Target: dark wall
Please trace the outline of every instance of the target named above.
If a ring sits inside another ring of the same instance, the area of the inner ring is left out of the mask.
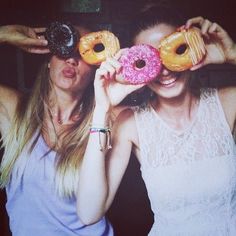
[[[107,28],[113,30],[125,46],[129,30],[127,26],[127,21],[146,0],[101,0],[101,10],[97,13],[63,13],[60,9],[60,1],[52,0],[43,1],[21,0],[1,0],[0,7],[0,25],[9,24],[24,24],[32,26],[45,26],[52,20],[62,16],[72,21],[72,23],[79,23],[80,17],[89,22],[99,25],[100,28]],[[141,178],[139,166],[133,155],[117,195],[108,215],[114,226],[117,236],[146,236],[153,222],[152,214],[146,192],[145,186]],[[1,82],[20,89],[28,89],[32,86],[39,64],[44,60],[43,56],[26,54],[10,46],[0,45],[0,60]],[[227,30],[234,40],[236,40],[236,34],[235,21],[236,23],[234,0],[227,0],[217,2],[216,0],[200,0],[196,1],[184,0],[174,1],[189,17],[201,15],[219,23]],[[231,79],[236,77],[236,69],[229,66],[211,66],[201,71],[199,74],[205,82],[210,83],[211,79],[215,83],[221,84],[223,80],[221,78],[222,76],[230,82],[235,84],[235,80]],[[8,225],[8,219],[5,212],[5,195],[3,191],[0,192],[0,235],[5,236],[9,236]]]

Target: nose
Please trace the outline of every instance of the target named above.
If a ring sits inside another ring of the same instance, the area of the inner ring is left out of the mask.
[[[73,66],[78,66],[79,62],[79,60],[73,57],[70,57],[66,59],[66,63],[67,63]]]
[[[170,74],[170,71],[163,66],[161,73],[162,75],[166,76]]]

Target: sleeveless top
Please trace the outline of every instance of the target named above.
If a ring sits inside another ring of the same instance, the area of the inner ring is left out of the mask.
[[[150,105],[146,105],[134,108],[134,114],[137,126],[141,156],[141,173],[146,186],[151,205],[152,210],[154,214],[154,223],[148,236],[236,236],[236,146],[231,132],[218,97],[217,89],[203,89],[201,93],[198,110],[194,120],[189,127],[180,133],[169,127],[154,110]]]
[[[54,163],[56,154],[54,151],[50,151],[42,136],[40,135],[32,152],[29,154],[27,146],[19,158],[22,161],[16,162],[16,165],[21,164],[24,159],[26,164],[25,164],[24,168],[14,169],[12,175],[10,182],[6,189],[7,195],[7,201],[6,208],[9,216],[10,228],[14,236],[113,236],[113,230],[109,222],[104,218],[92,225],[84,225],[80,220],[76,212],[76,198],[64,198],[58,196],[55,189],[54,176],[55,172]]]

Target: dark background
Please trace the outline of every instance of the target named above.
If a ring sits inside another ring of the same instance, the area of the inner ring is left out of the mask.
[[[147,1],[143,0],[101,0],[101,7],[99,12],[90,13],[68,12],[64,13],[61,7],[62,0],[33,1],[31,0],[1,0],[0,7],[0,25],[11,24],[23,24],[31,26],[46,26],[49,22],[62,16],[68,19],[74,24],[79,23],[81,17],[88,22],[96,24],[101,28],[106,28],[112,30],[118,37],[124,47],[129,30],[127,23],[128,19]],[[143,236],[147,235],[153,221],[152,214],[146,194],[146,190],[140,174],[139,165],[132,155],[128,168],[114,202],[108,213],[109,218],[113,224],[117,236]],[[26,54],[17,49],[7,45],[0,45],[0,65],[1,83],[23,90],[30,90],[32,85],[40,63],[44,60],[44,56]],[[228,31],[232,38],[236,41],[236,27],[235,20],[236,8],[234,4],[235,0],[214,1],[212,0],[201,0],[195,1],[185,0],[171,1],[178,6],[190,17],[201,15],[211,20],[219,23]],[[227,83],[236,84],[236,68],[229,65],[209,66],[199,71],[199,77],[205,84],[220,85]],[[0,236],[9,236],[8,219],[5,210],[5,192],[0,190]],[[69,1],[63,1],[69,3]]]

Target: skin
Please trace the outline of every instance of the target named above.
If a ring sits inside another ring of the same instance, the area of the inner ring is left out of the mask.
[[[136,124],[133,113],[129,108],[120,113],[112,128],[112,149],[108,151],[100,151],[99,140],[98,135],[91,134],[81,168],[78,190],[78,212],[82,221],[86,224],[94,223],[100,219],[106,212],[110,206],[114,198],[128,164],[131,152],[134,152],[138,160],[140,160],[140,148]],[[161,118],[172,128],[180,132],[188,127],[191,123],[197,111],[199,97],[191,93],[188,87],[189,72],[178,73],[174,73],[164,68],[159,77],[148,85],[158,98],[151,103],[152,106]],[[115,83],[117,75],[120,76],[121,67],[118,61],[119,55],[117,55],[113,58],[107,59],[96,72],[95,81],[95,91],[96,105],[93,117],[93,124],[106,127],[109,123],[111,111],[128,94],[145,85],[124,85],[119,83]],[[190,69],[195,70],[208,64],[220,64],[226,62],[236,65],[236,45],[224,30],[219,25],[201,17],[196,17],[187,21],[184,27],[188,28],[197,23],[204,38],[208,37],[209,41],[206,45],[207,55],[201,63]],[[160,24],[142,31],[135,37],[135,44],[142,43],[146,43],[158,48],[160,40],[167,35],[175,30],[173,26],[165,24]],[[229,87],[219,90],[220,99],[228,123],[232,131],[235,123],[236,115],[235,103],[236,97],[236,87]],[[105,142],[105,135],[101,141]]]
[[[45,31],[45,28],[31,28],[23,26],[15,25],[5,26],[0,27],[0,43],[7,43],[18,47],[27,52],[34,53],[44,54],[50,51],[46,48],[47,42],[45,39],[37,38],[37,34]],[[15,113],[16,106],[19,101],[21,96],[20,92],[0,84],[0,128],[1,134],[5,134]]]

